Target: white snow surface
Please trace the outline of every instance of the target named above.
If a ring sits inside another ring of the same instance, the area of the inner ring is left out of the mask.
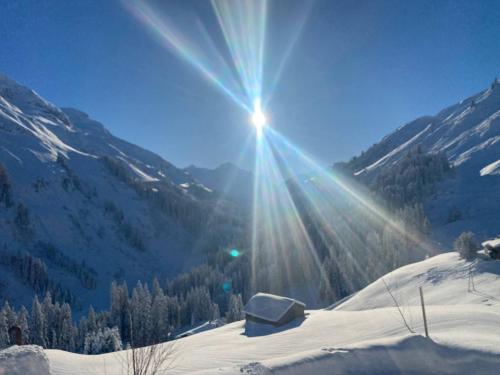
[[[42,347],[33,345],[19,346],[15,345],[0,351],[0,375],[50,375],[48,358]]]
[[[305,306],[303,303],[290,298],[270,294],[264,293],[257,293],[248,301],[244,308],[243,312],[252,316],[272,322],[278,322],[296,302]]]
[[[203,332],[223,326],[225,324],[222,320],[218,319],[217,320],[207,321],[193,328],[176,335],[176,338],[181,338],[189,336]]]
[[[263,335],[245,336],[245,323],[241,321],[175,341],[169,344],[172,351],[169,374],[390,374],[496,374],[500,364],[499,332],[500,328],[500,262],[482,258],[470,262],[460,259],[457,253],[447,253],[401,268],[376,281],[335,308],[309,311],[305,320],[282,327],[263,330]],[[52,375],[122,374],[122,362],[127,352],[90,356],[69,353],[57,350],[46,350]],[[424,338],[418,287],[423,286],[430,335],[431,339]],[[407,329],[382,280],[387,284],[414,334]],[[468,287],[471,274],[474,287]]]

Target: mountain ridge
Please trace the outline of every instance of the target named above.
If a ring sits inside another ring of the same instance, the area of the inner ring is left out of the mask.
[[[440,111],[435,116],[423,116],[401,126],[383,138],[360,155],[353,158],[343,166],[348,168],[356,177],[370,185],[383,170],[389,170],[398,164],[413,147],[421,147],[424,153],[434,154],[442,152],[446,155],[455,172],[453,176],[440,182],[435,193],[424,201],[425,210],[434,228],[433,235],[437,241],[448,247],[461,231],[471,230],[477,234],[480,239],[486,239],[498,234],[500,231],[495,214],[500,208],[498,197],[500,189],[500,81],[496,77],[490,87]]]
[[[15,303],[28,305],[34,293],[28,281],[13,273],[12,261],[21,262],[24,252],[42,260],[49,278],[44,283],[72,293],[79,302],[74,305],[103,307],[107,300],[109,284],[114,279],[125,280],[134,285],[139,280],[150,281],[153,276],[164,277],[174,275],[204,261],[207,252],[230,246],[240,231],[243,224],[235,204],[224,200],[192,178],[186,172],[153,153],[114,136],[100,123],[81,111],[70,108],[61,109],[41,98],[38,94],[3,75],[0,79],[0,151],[1,173],[5,179],[6,202],[0,203],[0,247],[1,251],[0,296]],[[80,280],[83,270],[93,280],[86,285]]]

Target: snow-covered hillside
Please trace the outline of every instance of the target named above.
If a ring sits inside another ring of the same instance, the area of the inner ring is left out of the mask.
[[[427,116],[419,118],[402,126],[371,147],[366,152],[350,161],[349,166],[358,177],[368,181],[396,163],[404,157],[412,147],[419,145],[425,152],[432,153],[445,152],[455,171],[454,177],[442,182],[435,195],[425,202],[426,212],[433,225],[435,238],[447,245],[463,230],[472,230],[482,239],[497,235],[500,231],[498,224],[498,213],[500,209],[500,177],[499,173],[500,159],[500,82],[497,78],[489,88],[477,94],[443,110],[434,116]]]
[[[78,110],[67,108],[61,109],[49,103],[31,90],[18,84],[5,76],[0,75],[0,175],[2,179],[0,201],[0,299],[4,298],[16,304],[30,305],[34,293],[32,280],[12,265],[21,263],[19,251],[41,259],[47,265],[47,274],[43,282],[57,287],[61,294],[69,292],[74,296],[73,305],[105,307],[112,278],[123,279],[134,285],[139,279],[150,280],[154,275],[165,276],[174,274],[200,261],[206,248],[225,245],[224,238],[238,229],[234,205],[227,202],[215,201],[215,195],[184,171],[177,168],[157,155],[113,136],[99,123]]]
[[[499,334],[500,324],[500,262],[483,258],[470,262],[460,259],[457,253],[447,253],[400,268],[376,281],[340,305],[329,309],[308,311],[305,320],[293,322],[284,327],[262,329],[260,335],[245,336],[244,321],[237,322],[175,341],[171,346],[172,352],[169,373],[174,374],[372,374],[436,374],[496,374],[500,361]],[[85,374],[121,374],[124,352],[94,356],[79,355],[55,350],[45,350],[52,375]],[[431,340],[424,338],[418,286],[424,291]],[[400,306],[401,315],[387,290],[388,288]],[[412,333],[405,327],[401,314],[405,317]],[[33,358],[38,362],[41,356],[35,351]]]

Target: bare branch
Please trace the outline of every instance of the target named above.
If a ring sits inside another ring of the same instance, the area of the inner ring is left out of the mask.
[[[404,324],[409,331],[411,333],[415,333],[410,327],[407,322],[403,314],[397,301],[391,291],[389,287],[383,278],[382,277],[382,282],[383,282],[385,286],[387,291],[391,297],[394,302],[395,306],[397,307],[398,311],[401,316],[402,320],[403,320]]]

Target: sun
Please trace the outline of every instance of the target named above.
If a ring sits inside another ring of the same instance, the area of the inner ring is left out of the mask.
[[[261,102],[260,99],[256,99],[254,103],[254,107],[253,112],[251,116],[251,122],[256,129],[257,133],[257,135],[261,135],[264,127],[266,126],[267,122],[266,116],[262,110],[261,106]]]
[[[251,120],[253,125],[257,128],[261,128],[265,126],[266,124],[266,118],[263,112],[261,111],[255,111],[252,115],[252,116]]]

